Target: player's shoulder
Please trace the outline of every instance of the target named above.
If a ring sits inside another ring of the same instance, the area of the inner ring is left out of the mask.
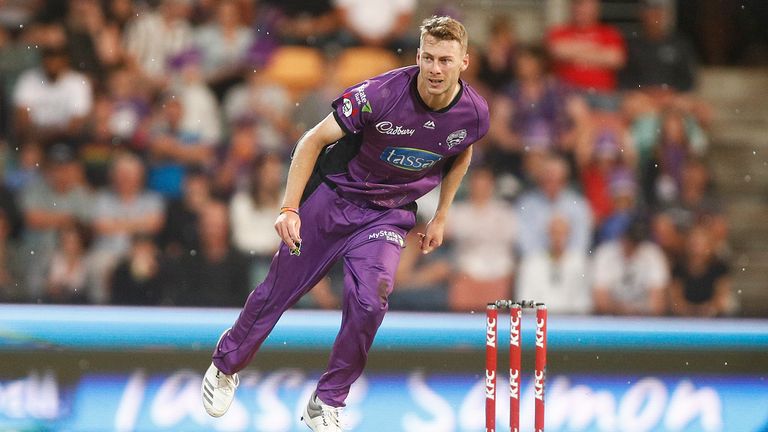
[[[490,117],[488,103],[485,98],[470,85],[464,81],[462,81],[463,89],[463,96],[473,107],[477,117],[478,133],[478,137],[484,136],[488,131],[490,123]]]

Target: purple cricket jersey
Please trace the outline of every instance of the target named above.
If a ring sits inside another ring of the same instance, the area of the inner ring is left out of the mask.
[[[484,136],[489,129],[489,116],[487,102],[465,82],[460,81],[461,89],[449,106],[437,111],[430,109],[419,96],[416,85],[419,66],[410,66],[387,72],[348,89],[332,103],[334,117],[348,135],[334,147],[351,145],[349,141],[357,142],[358,146],[345,152],[348,163],[333,173],[325,173],[326,179],[336,186],[336,192],[346,198],[367,202],[384,208],[396,208],[408,205],[437,186],[457,155]]]

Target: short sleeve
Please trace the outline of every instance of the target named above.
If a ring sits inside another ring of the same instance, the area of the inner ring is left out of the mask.
[[[348,89],[339,97],[332,102],[333,113],[336,120],[345,132],[349,134],[355,134],[361,132],[367,123],[371,121],[374,109],[381,110],[382,107],[376,105],[376,95],[379,90],[377,85],[374,81],[369,80]]]

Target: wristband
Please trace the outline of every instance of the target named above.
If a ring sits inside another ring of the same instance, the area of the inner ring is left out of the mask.
[[[297,208],[285,206],[286,207],[281,207],[280,212],[278,213],[282,214],[288,212],[292,212],[296,214],[297,215],[299,215],[298,209]]]

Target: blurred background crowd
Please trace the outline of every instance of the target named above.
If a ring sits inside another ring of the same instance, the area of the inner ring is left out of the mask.
[[[414,63],[418,39],[418,0],[146,0],[0,1],[0,302],[215,306],[241,306],[250,290],[264,275],[279,241],[273,229],[292,147],[301,134],[330,112],[330,102],[348,86],[385,70]],[[533,43],[522,43],[510,16],[488,14],[486,41],[470,46],[471,66],[463,78],[482,93],[491,104],[491,131],[476,147],[476,157],[451,214],[444,248],[427,256],[419,254],[417,236],[435,207],[435,194],[420,200],[420,224],[407,239],[390,308],[441,311],[481,310],[489,299],[531,298],[546,302],[553,313],[720,316],[739,313],[731,282],[729,227],[714,183],[707,145],[712,108],[693,94],[697,82],[696,49],[676,28],[669,1],[637,1],[637,31],[626,32],[603,21],[598,0],[571,0],[566,21],[550,27]],[[343,272],[335,268],[300,304],[305,307],[335,308],[339,303]],[[462,16],[462,8],[449,4],[428,12]]]

